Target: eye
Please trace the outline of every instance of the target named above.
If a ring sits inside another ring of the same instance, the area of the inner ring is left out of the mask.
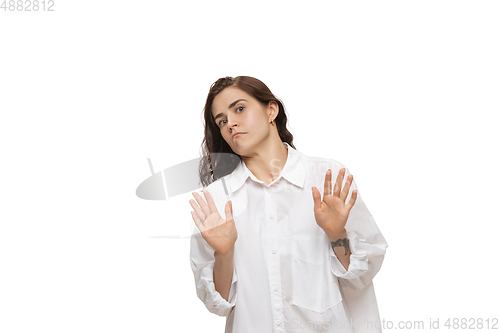
[[[242,110],[238,113],[241,113],[243,111],[244,107],[241,106],[237,108],[236,111],[240,110],[240,109]],[[226,120],[222,120],[219,122],[219,126],[222,126],[222,122]]]

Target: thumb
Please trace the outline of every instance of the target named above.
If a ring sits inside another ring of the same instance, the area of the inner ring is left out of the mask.
[[[316,187],[312,187],[312,194],[314,202],[314,210],[318,210],[321,206],[321,197],[319,191]]]
[[[232,202],[230,201],[229,200],[226,204],[225,209],[226,221],[228,221],[233,220],[232,209]]]

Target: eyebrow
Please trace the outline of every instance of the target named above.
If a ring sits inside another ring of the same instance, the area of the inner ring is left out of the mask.
[[[243,101],[248,101],[244,99],[239,99],[235,101],[230,104],[228,108],[229,109],[233,108],[238,102]],[[223,116],[225,114],[221,113],[219,113],[214,117],[214,121],[217,121],[218,118]]]

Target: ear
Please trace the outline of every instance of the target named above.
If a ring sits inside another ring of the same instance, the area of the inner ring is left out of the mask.
[[[269,121],[275,120],[279,113],[279,106],[276,101],[270,101],[268,104],[268,111]]]

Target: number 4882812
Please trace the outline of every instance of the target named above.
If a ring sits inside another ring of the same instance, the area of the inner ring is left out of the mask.
[[[498,318],[489,318],[485,319],[481,318],[448,318],[444,325],[449,329],[498,329]]]
[[[4,0],[0,6],[0,9],[6,11],[54,11],[54,0],[41,0],[43,1],[35,0]]]

